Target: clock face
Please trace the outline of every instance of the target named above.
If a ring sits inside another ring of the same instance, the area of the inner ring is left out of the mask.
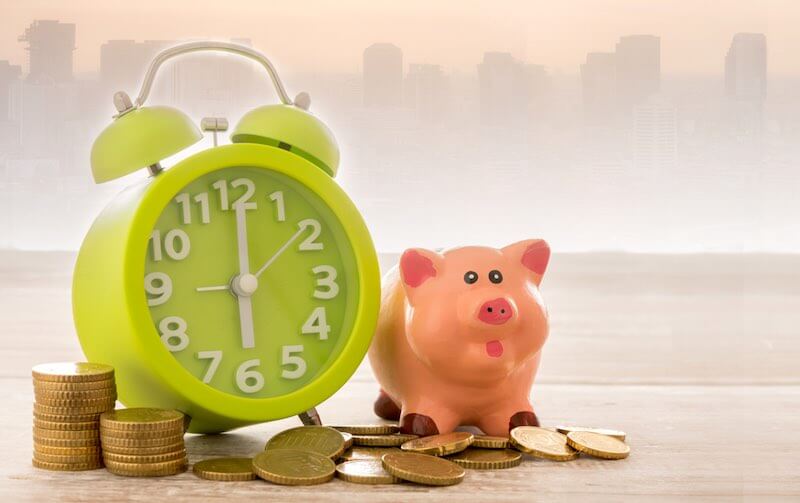
[[[354,254],[341,223],[330,209],[312,190],[286,176],[264,168],[232,167],[211,172],[193,181],[174,197],[161,214],[149,240],[145,268],[144,291],[155,328],[165,348],[191,375],[217,390],[242,397],[263,398],[285,395],[308,384],[337,359],[353,327],[358,301],[358,277]]]

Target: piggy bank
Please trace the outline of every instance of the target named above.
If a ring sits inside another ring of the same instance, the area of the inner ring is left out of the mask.
[[[510,428],[539,424],[529,399],[529,393],[540,362],[540,352],[548,334],[548,315],[538,288],[550,259],[550,248],[544,240],[523,240],[501,249],[482,247],[462,247],[440,253],[418,248],[408,249],[402,254],[398,266],[387,274],[384,282],[382,304],[378,325],[369,353],[370,363],[382,389],[375,403],[375,414],[386,419],[399,420],[401,431],[422,436],[449,432],[461,425],[475,425],[488,435],[507,436]]]

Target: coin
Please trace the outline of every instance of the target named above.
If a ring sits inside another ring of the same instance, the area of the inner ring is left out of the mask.
[[[106,469],[110,472],[119,475],[138,477],[148,477],[174,475],[183,472],[187,467],[187,460],[184,458],[181,459],[158,463],[145,464],[127,463],[121,463],[109,460],[105,461]]]
[[[105,402],[99,402],[86,406],[51,406],[39,403],[34,403],[34,413],[53,416],[84,416],[101,413],[114,408],[115,402],[110,400]]]
[[[367,459],[380,459],[384,454],[402,452],[400,449],[393,447],[367,447],[355,446],[343,453],[339,458],[344,460]]]
[[[344,450],[350,449],[353,445],[354,440],[353,439],[353,435],[347,432],[343,432],[339,431],[342,436],[344,440]]]
[[[98,400],[116,400],[116,391],[112,388],[106,389],[79,391],[47,391],[35,389],[34,393],[36,401],[48,405],[59,406],[63,403],[70,404],[75,401]]]
[[[406,442],[419,438],[415,435],[405,434],[393,434],[389,435],[353,435],[353,444],[359,446],[392,447],[399,446]]]
[[[105,460],[122,463],[137,464],[150,464],[176,460],[181,459],[186,457],[186,453],[185,448],[168,453],[151,455],[138,455],[119,454],[107,451],[103,451],[102,455]]]
[[[33,432],[34,437],[52,439],[92,439],[99,440],[99,432],[97,429],[81,430],[62,430],[42,429],[34,425]]]
[[[104,380],[113,378],[114,372],[113,367],[104,364],[84,362],[60,362],[56,363],[41,364],[34,366],[32,370],[32,374],[35,379],[42,381],[67,382],[83,382]]]
[[[400,480],[390,474],[383,468],[382,461],[378,459],[361,459],[357,460],[346,461],[336,466],[336,473],[339,478],[348,482],[373,485],[398,483]]]
[[[401,449],[405,451],[409,451],[438,456],[456,453],[464,450],[473,442],[474,438],[473,434],[466,432],[453,432],[418,438],[406,442],[401,445]]]
[[[399,432],[399,426],[396,424],[376,424],[372,425],[342,425],[328,426],[342,432],[350,433],[356,435],[385,435]]]
[[[141,456],[154,455],[183,451],[185,448],[185,444],[181,438],[181,441],[173,444],[159,446],[147,447],[127,446],[103,445],[102,447],[103,453],[113,453],[123,455],[132,455]]]
[[[574,426],[557,426],[556,431],[566,435],[573,431],[583,431],[596,433],[616,438],[622,441],[626,441],[626,436],[625,432],[617,430],[601,428],[594,428]]]
[[[332,459],[338,458],[344,450],[344,438],[338,431],[328,427],[322,426],[302,426],[283,431],[277,434],[270,439],[265,446],[265,450],[280,449],[291,449],[311,451],[319,453]]]
[[[60,455],[38,452],[34,452],[33,459],[44,462],[53,463],[95,463],[102,457],[98,454],[90,455]]]
[[[511,430],[510,435],[510,443],[517,449],[533,456],[556,461],[568,461],[574,459],[579,455],[574,449],[567,445],[567,440],[566,436],[560,433],[533,426],[521,426]]]
[[[142,447],[154,447],[177,444],[183,440],[184,433],[180,433],[180,434],[168,437],[154,438],[122,438],[111,436],[101,435],[101,443],[104,449],[108,446],[137,448]]]
[[[220,481],[242,481],[255,480],[257,477],[253,470],[253,462],[252,458],[242,458],[230,457],[228,458],[218,458],[203,460],[193,465],[193,472],[199,477],[204,479]]]
[[[99,417],[101,412],[85,414],[67,414],[59,413],[53,414],[38,412],[34,407],[34,418],[37,419],[50,422],[66,423],[87,422],[92,422],[99,426]]]
[[[61,422],[45,421],[34,417],[34,422],[33,420],[34,427],[42,430],[63,431],[84,431],[89,430],[98,431],[99,423],[98,421],[90,422]]]
[[[254,457],[252,465],[254,472],[262,479],[281,485],[312,485],[327,482],[333,478],[335,471],[335,465],[329,457],[314,451],[276,448],[263,451]]]
[[[101,427],[117,430],[154,430],[178,428],[183,428],[185,415],[178,411],[173,410],[150,408],[129,408],[109,411],[103,414],[100,419]]]
[[[100,439],[96,437],[92,438],[66,438],[68,439],[60,438],[51,438],[41,437],[34,435],[33,437],[34,443],[40,446],[65,447],[83,447],[100,446]]]
[[[508,449],[491,449],[469,448],[446,458],[465,468],[476,469],[502,469],[517,466],[522,462],[522,455],[520,452]]]
[[[629,456],[630,450],[629,446],[617,438],[612,437],[593,432],[585,431],[572,431],[567,436],[567,441],[570,446],[578,451],[585,453],[592,456],[604,459],[623,459]]]
[[[51,446],[34,443],[34,450],[37,452],[63,456],[82,455],[99,455],[101,451],[101,447],[97,445],[73,447]]]
[[[45,381],[33,379],[34,392],[64,392],[64,393],[100,390],[108,392],[116,391],[115,378],[83,382],[67,382]]]
[[[487,449],[507,449],[510,445],[507,437],[480,435],[475,435],[471,447]]]
[[[82,463],[53,463],[41,461],[34,459],[33,458],[32,463],[35,468],[57,471],[75,471],[92,470],[102,468],[103,464],[101,460]]]
[[[401,452],[382,455],[382,463],[387,472],[401,479],[421,484],[441,486],[452,485],[459,483],[463,480],[465,473],[464,468],[446,459],[414,452]]]
[[[101,436],[105,438],[112,438],[136,440],[182,437],[184,436],[184,431],[182,425],[178,425],[176,428],[156,430],[121,430],[105,427],[101,425],[99,429]]]

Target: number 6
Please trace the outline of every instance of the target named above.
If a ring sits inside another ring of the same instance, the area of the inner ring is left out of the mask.
[[[243,362],[238,368],[236,372],[236,383],[240,390],[246,393],[255,393],[262,389],[264,385],[264,376],[257,370],[251,368],[260,365],[260,359],[251,359]],[[252,384],[247,381],[254,381]]]

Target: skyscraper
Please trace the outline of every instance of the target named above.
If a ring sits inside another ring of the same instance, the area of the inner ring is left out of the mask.
[[[597,52],[587,54],[586,62],[580,66],[584,111],[587,121],[591,123],[610,120],[615,114],[617,105],[616,100],[617,95],[616,78],[616,57],[614,53],[604,53]]]
[[[543,68],[536,65],[526,65],[514,58],[510,53],[488,52],[483,55],[483,60],[478,66],[481,124],[488,126],[516,126],[527,119],[532,92],[534,88],[533,78]]]
[[[7,61],[0,61],[0,122],[8,121],[11,117],[11,108],[12,90],[19,78],[21,73],[21,67],[16,65],[12,65]]]
[[[368,107],[377,107],[388,108],[401,106],[403,99],[403,57],[402,50],[393,44],[383,43],[375,43],[363,51],[363,95],[364,105]]]
[[[660,38],[652,35],[631,35],[621,37],[616,46],[616,64],[617,96],[623,113],[630,113],[632,108],[658,92],[660,88],[661,71],[660,62]]]
[[[437,121],[443,118],[447,108],[447,81],[440,65],[422,64],[411,64],[406,79],[405,90],[407,103],[415,110],[418,118],[424,121]]]
[[[655,95],[650,97],[644,102],[635,106],[633,112],[633,155],[634,165],[641,170],[667,170],[675,166],[677,155],[677,117],[676,106]]]
[[[732,99],[739,101],[746,101],[761,102],[766,98],[767,80],[767,67],[766,38],[764,34],[756,33],[735,33],[725,59],[725,78],[727,94]]]
[[[28,42],[29,62],[29,72],[27,79],[30,83],[43,84],[57,84],[71,81],[73,77],[73,52],[75,48],[75,24],[62,23],[56,20],[35,20],[26,30],[24,34],[19,37],[19,42]]]

